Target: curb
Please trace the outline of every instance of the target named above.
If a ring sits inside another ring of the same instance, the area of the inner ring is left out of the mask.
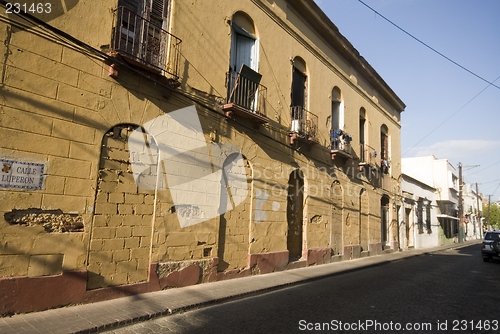
[[[381,257],[390,257],[391,255],[395,258],[385,260],[378,262],[361,265],[329,273],[321,274],[311,277],[299,279],[291,282],[279,284],[264,288],[214,299],[173,308],[168,308],[164,311],[128,319],[124,321],[118,321],[101,326],[76,332],[77,334],[94,333],[104,330],[110,330],[168,315],[197,308],[203,306],[209,306],[245,298],[258,295],[288,287],[307,283],[330,277],[332,277],[348,273],[385,265],[397,261],[434,253],[467,247],[481,242],[481,240],[466,241],[462,244],[451,244],[430,249],[431,250],[413,250],[408,253],[405,251],[400,251],[388,254],[384,254],[356,259],[354,261],[365,259],[375,259]],[[354,260],[331,263],[331,265],[340,264],[352,261]],[[293,269],[296,270],[311,268],[312,267]],[[282,273],[286,273],[287,271],[273,273],[275,274]]]

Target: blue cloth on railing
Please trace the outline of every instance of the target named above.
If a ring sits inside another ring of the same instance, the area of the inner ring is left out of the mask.
[[[337,129],[331,132],[333,133],[331,135],[333,140],[334,137],[339,137],[342,133],[343,131],[341,129]]]
[[[338,150],[340,146],[340,140],[336,139],[333,139],[331,143],[331,149],[336,150]]]
[[[334,141],[337,140],[343,139],[345,142],[350,143],[352,140],[352,136],[341,129],[337,129],[331,132],[331,137],[332,145]]]

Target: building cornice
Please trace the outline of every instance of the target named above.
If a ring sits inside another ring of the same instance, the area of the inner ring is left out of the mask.
[[[321,37],[347,60],[375,89],[394,107],[396,111],[403,112],[406,106],[403,102],[382,78],[375,70],[360,54],[348,40],[343,36],[335,25],[321,9],[317,5],[313,0],[287,0],[287,2],[300,14]]]

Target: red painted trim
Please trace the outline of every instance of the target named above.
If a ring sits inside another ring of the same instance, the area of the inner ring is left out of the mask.
[[[160,281],[156,273],[157,263],[151,263],[149,267],[148,281],[140,283],[116,286],[92,290],[87,291],[87,271],[66,271],[59,275],[30,277],[14,277],[0,278],[0,314],[19,313],[37,311],[53,308],[70,304],[86,303],[90,303],[160,290]]]
[[[81,302],[84,303],[91,303],[118,298],[161,290],[160,289],[160,282],[156,273],[157,263],[150,263],[148,273],[148,281],[139,283],[129,284],[102,288],[86,291]]]
[[[223,272],[217,273],[217,281],[227,280],[230,279],[246,277],[251,276],[251,269],[249,268],[244,268],[246,269],[238,270],[240,269],[228,270]]]
[[[258,267],[260,274],[272,273],[270,272],[285,270],[287,266],[289,259],[289,250],[285,251],[267,253],[249,254],[248,259],[248,268]]]
[[[325,248],[311,248],[307,250],[307,265],[309,266],[314,264],[318,265],[328,263],[330,263],[331,255],[331,248],[327,247]]]
[[[38,311],[64,305],[80,303],[82,300],[86,290],[87,278],[87,271],[65,271],[58,275],[31,277],[12,277],[0,278],[0,314],[18,313],[25,312]]]

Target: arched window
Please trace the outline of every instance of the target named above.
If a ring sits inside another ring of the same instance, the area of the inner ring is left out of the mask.
[[[237,12],[233,17],[231,21],[231,39],[230,62],[227,81],[228,85],[227,98],[228,103],[235,104],[245,109],[255,111],[257,107],[255,102],[258,88],[262,77],[258,72],[258,55],[259,47],[254,24],[251,18],[247,15],[241,12]]]
[[[295,57],[293,61],[292,86],[291,91],[291,112],[292,126],[291,130],[298,133],[306,131],[306,119],[307,117],[305,109],[307,104],[307,86],[306,63],[301,57]]]
[[[258,41],[253,21],[249,16],[241,12],[237,12],[233,17],[231,21],[231,28],[232,26],[231,36],[230,71],[239,72],[244,64],[258,73]]]
[[[307,100],[307,83],[306,64],[304,60],[299,57],[295,57],[293,61],[292,91],[291,92],[291,107],[295,107],[306,108]]]
[[[338,129],[344,129],[344,104],[341,98],[341,92],[338,87],[334,87],[331,94],[332,110],[331,109],[332,129],[331,127],[332,132]]]

